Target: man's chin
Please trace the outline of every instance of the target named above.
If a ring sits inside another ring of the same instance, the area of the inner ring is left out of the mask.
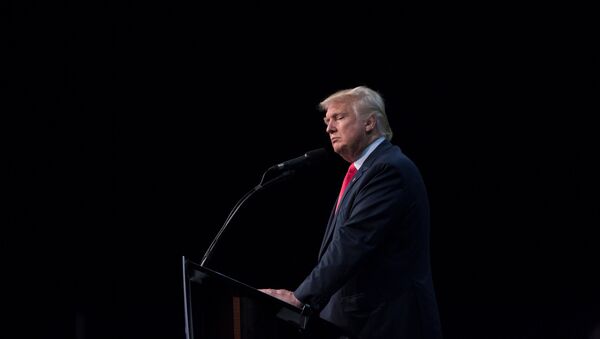
[[[333,150],[334,152],[343,158],[346,159],[345,154],[347,153],[345,148],[340,145],[336,146],[334,144]]]

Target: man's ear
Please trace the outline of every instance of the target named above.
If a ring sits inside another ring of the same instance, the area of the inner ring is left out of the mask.
[[[370,132],[374,130],[376,125],[376,119],[375,114],[371,114],[365,121],[365,128],[367,132]]]

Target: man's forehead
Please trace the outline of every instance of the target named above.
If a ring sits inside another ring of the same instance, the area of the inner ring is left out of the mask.
[[[347,103],[338,102],[330,104],[327,108],[326,115],[327,116],[342,113],[349,113],[351,109],[350,105]]]

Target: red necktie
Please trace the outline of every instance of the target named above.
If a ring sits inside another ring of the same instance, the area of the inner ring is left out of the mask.
[[[340,191],[336,207],[336,212],[343,196],[345,190],[347,186],[350,182],[357,171],[356,166],[355,168],[354,163],[352,163],[349,167],[344,179],[343,184]]]

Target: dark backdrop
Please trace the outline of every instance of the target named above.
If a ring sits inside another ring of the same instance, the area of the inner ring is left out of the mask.
[[[8,159],[6,226],[1,231],[9,326],[27,338],[33,331],[42,337],[111,338],[184,338],[181,255],[199,260],[236,201],[257,184],[267,167],[328,144],[317,103],[336,90],[365,84],[384,95],[396,142],[419,166],[427,184],[432,208],[432,264],[444,331],[447,338],[588,338],[600,321],[597,226],[597,173],[594,169],[598,79],[591,13],[587,8],[494,5],[336,4],[329,7],[295,4],[187,4],[147,2],[89,3],[16,2],[6,5],[7,54],[4,64],[6,96],[2,127]],[[315,261],[321,237],[344,172],[344,162],[338,159],[254,195],[236,216],[218,246],[210,266],[254,286],[295,289]]]

